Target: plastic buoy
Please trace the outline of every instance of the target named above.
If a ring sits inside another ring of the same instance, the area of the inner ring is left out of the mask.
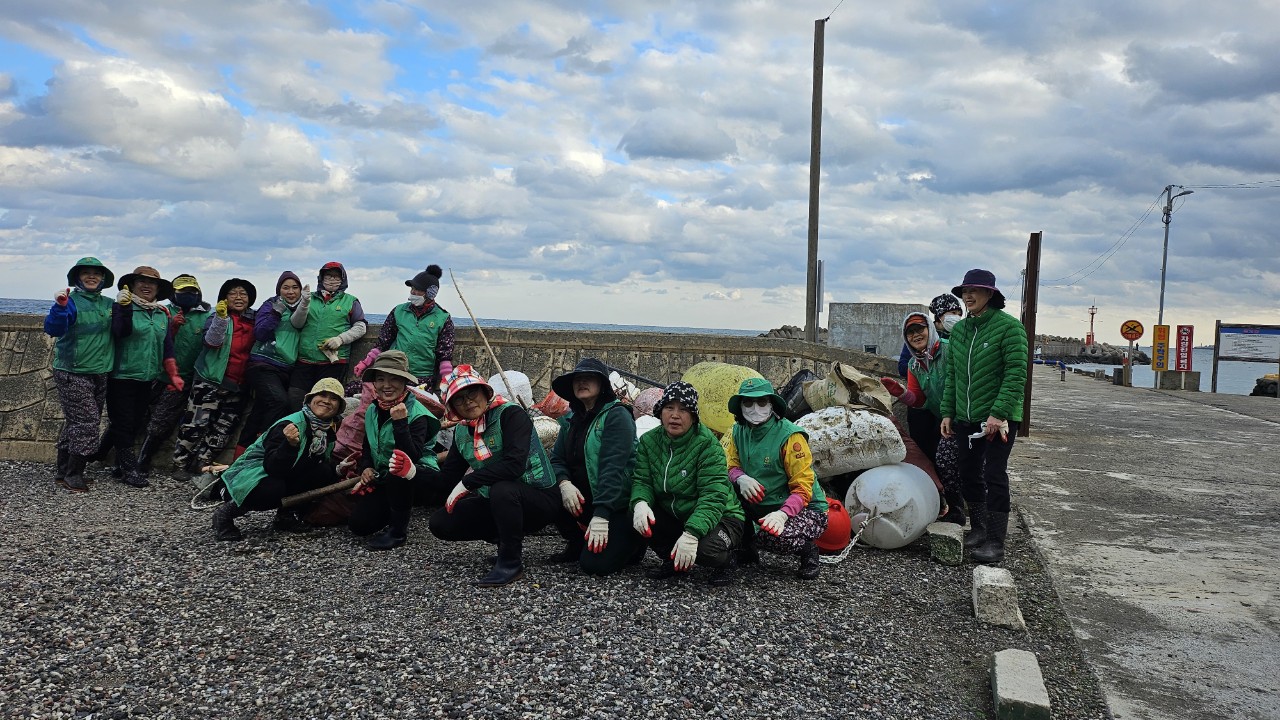
[[[849,544],[852,534],[852,527],[849,515],[843,504],[838,500],[828,497],[828,521],[826,530],[815,540],[815,544],[824,553],[839,553]]]
[[[702,362],[695,365],[685,372],[682,379],[694,387],[698,394],[699,417],[702,423],[718,434],[724,434],[733,426],[734,418],[727,408],[728,399],[736,394],[742,381],[748,378],[762,378],[761,374],[749,367],[716,362]],[[661,408],[654,408],[656,413]]]
[[[506,370],[505,374],[513,386],[513,390],[508,390],[502,378],[502,374],[495,374],[487,380],[490,385],[494,389],[495,393],[503,396],[507,399],[529,409],[534,405],[532,388],[529,377],[520,371]]]
[[[924,471],[912,465],[898,463],[870,469],[858,476],[846,495],[845,504],[852,514],[866,513],[870,521],[860,538],[866,544],[883,549],[895,549],[909,544],[924,534],[928,525],[936,520],[940,508],[938,493],[932,481]]]

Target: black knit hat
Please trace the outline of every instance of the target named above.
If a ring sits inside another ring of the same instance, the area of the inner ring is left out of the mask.
[[[672,402],[678,402],[694,416],[695,421],[699,420],[698,409],[698,394],[695,388],[687,382],[677,380],[666,387],[661,398],[654,408],[660,413],[661,409]]]
[[[949,293],[944,293],[933,298],[929,304],[929,308],[935,321],[939,320],[943,315],[949,312],[958,311],[963,312],[963,308],[959,299],[955,296]]]
[[[255,304],[257,291],[255,286],[248,280],[233,277],[224,282],[220,288],[217,299],[219,301],[225,300],[231,289],[235,287],[242,287],[248,294],[249,300],[248,304],[250,308]]]
[[[405,285],[419,291],[426,292],[433,286],[439,286],[443,271],[438,265],[430,264],[424,271],[417,274],[410,280],[405,280]]]

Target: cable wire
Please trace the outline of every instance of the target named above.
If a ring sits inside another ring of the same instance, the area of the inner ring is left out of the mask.
[[[1042,283],[1040,288],[1070,287],[1085,279],[1098,270],[1131,239],[1138,229],[1142,227],[1155,210],[1160,206],[1161,192],[1145,211],[1117,240],[1113,245],[1081,269],[1062,277]]]

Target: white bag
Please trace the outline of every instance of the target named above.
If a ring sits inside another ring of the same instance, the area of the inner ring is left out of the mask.
[[[889,418],[872,411],[844,406],[833,406],[805,415],[796,422],[808,432],[815,474],[823,479],[849,472],[900,462],[906,458],[906,448],[900,432]]]

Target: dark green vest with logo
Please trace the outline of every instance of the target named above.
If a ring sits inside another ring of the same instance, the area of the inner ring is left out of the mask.
[[[471,428],[461,423],[455,426],[454,443],[470,467],[477,470],[494,461],[502,453],[501,414],[511,403],[507,403],[486,412],[486,427],[483,438],[491,453],[490,457],[484,461],[476,459],[474,442]],[[526,463],[525,470],[519,479],[526,484],[536,488],[547,488],[556,483],[549,458],[534,427],[531,431],[530,453]],[[480,496],[488,497],[490,488],[486,486],[479,489]]]
[[[66,333],[55,340],[55,354],[53,368],[77,374],[95,375],[108,373],[113,370],[115,358],[114,342],[110,332],[110,318],[113,301],[99,293],[87,293],[77,288],[71,291],[69,299],[76,309],[75,322],[71,324]]]

